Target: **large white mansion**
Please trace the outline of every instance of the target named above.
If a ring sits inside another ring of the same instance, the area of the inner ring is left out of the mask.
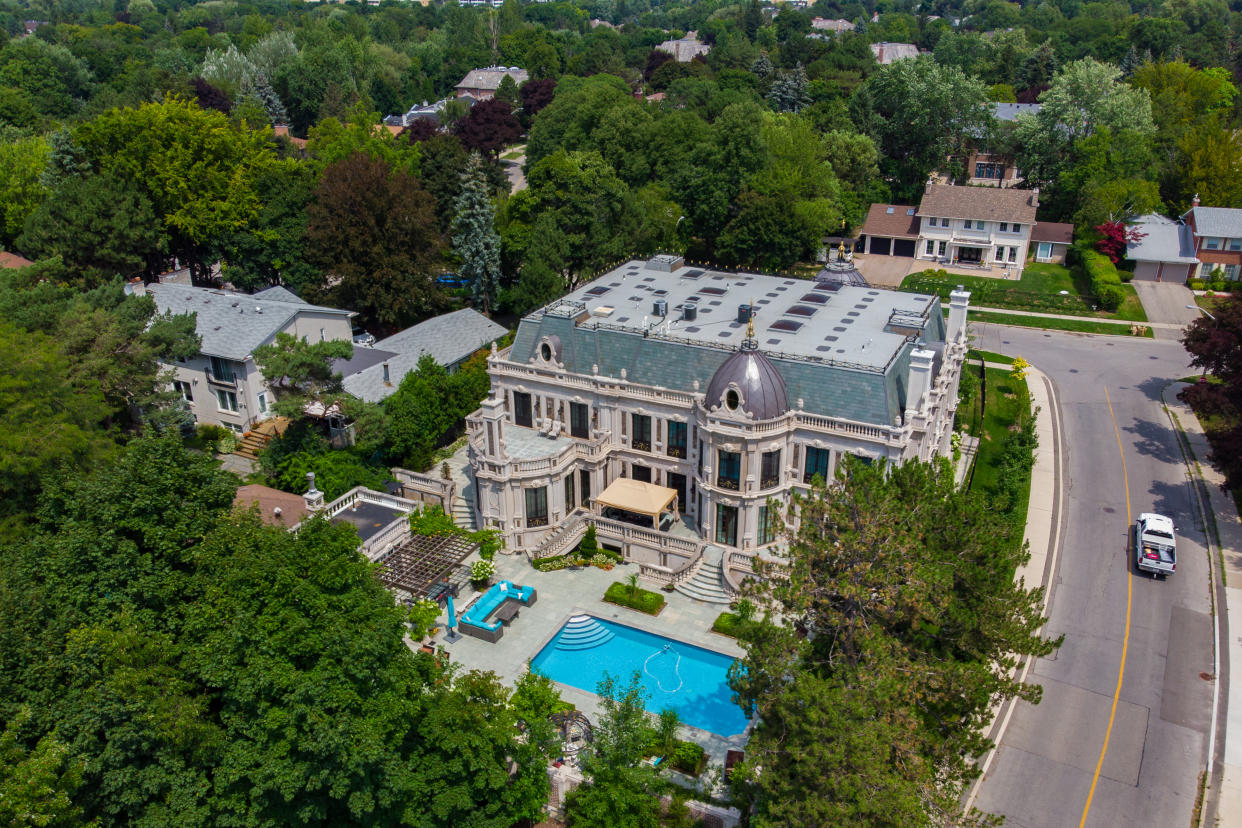
[[[707,566],[720,571],[722,593],[731,595],[759,557],[780,557],[776,512],[817,475],[830,480],[842,454],[896,461],[948,453],[966,341],[967,292],[953,292],[947,324],[939,298],[842,284],[692,268],[673,256],[627,263],[522,319],[512,346],[490,357],[491,394],[467,420],[478,523],[502,530],[508,552],[540,557],[568,552],[592,522],[602,543],[617,549],[655,580],[678,583]]]

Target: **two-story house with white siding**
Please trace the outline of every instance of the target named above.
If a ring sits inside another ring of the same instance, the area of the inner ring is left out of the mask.
[[[174,372],[173,382],[196,422],[223,426],[239,434],[249,430],[256,423],[269,418],[275,400],[253,358],[253,351],[261,345],[273,343],[278,333],[288,333],[310,342],[351,339],[353,312],[309,304],[284,288],[276,287],[251,295],[215,289],[168,284],[152,284],[145,288],[161,313],[194,314],[202,351],[195,357],[168,365]]]
[[[914,258],[947,265],[1006,269],[1019,276],[1025,264],[1038,205],[1039,189],[1027,190],[959,186],[932,182],[928,183],[917,211],[920,220]]]
[[[601,542],[619,550],[649,578],[675,584],[695,596],[727,600],[758,559],[781,555],[780,515],[796,492],[807,489],[817,476],[830,481],[842,456],[894,461],[948,454],[966,337],[967,291],[954,291],[947,320],[938,297],[878,290],[818,277],[815,281],[687,267],[679,257],[658,256],[648,261],[631,261],[522,319],[512,346],[490,357],[491,392],[467,423],[477,519],[504,534],[507,552],[542,557],[564,553],[594,524]]]

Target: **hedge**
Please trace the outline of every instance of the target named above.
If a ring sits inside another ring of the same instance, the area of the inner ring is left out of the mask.
[[[1080,266],[1089,283],[1092,292],[1103,309],[1114,312],[1124,300],[1126,295],[1121,286],[1121,278],[1115,266],[1108,257],[1095,251],[1083,250],[1078,257]]]
[[[618,582],[613,582],[608,588],[604,596],[605,601],[640,611],[652,615],[658,614],[665,602],[664,598],[658,593],[640,588],[634,588],[631,595],[631,586]]]
[[[1210,280],[1194,278],[1187,280],[1188,287],[1192,290],[1209,290],[1215,292],[1229,292],[1242,290],[1242,282],[1221,280]]]

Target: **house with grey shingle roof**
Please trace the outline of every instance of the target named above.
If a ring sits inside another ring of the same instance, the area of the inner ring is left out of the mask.
[[[195,315],[196,330],[202,342],[199,354],[183,362],[172,362],[173,382],[197,422],[223,426],[239,434],[249,430],[255,423],[269,418],[275,400],[252,356],[255,348],[275,341],[277,333],[288,333],[312,342],[351,340],[353,312],[309,304],[280,286],[251,295],[217,289],[158,283],[146,286],[145,292],[152,296],[160,313]]]
[[[1190,275],[1200,278],[1212,278],[1214,273],[1218,271],[1228,280],[1237,280],[1242,274],[1242,209],[1201,206],[1197,193],[1192,202],[1192,207],[1182,217],[1182,221],[1189,227],[1192,237],[1194,254],[1200,263],[1197,272]]]
[[[941,184],[933,181],[928,183],[917,211],[921,223],[914,253],[916,258],[946,264],[1008,269],[1020,275],[1025,263],[1029,248],[1032,228],[1036,221],[1039,191]]]
[[[415,370],[420,359],[427,354],[450,372],[456,371],[464,361],[477,351],[504,337],[508,330],[474,310],[466,308],[433,318],[379,341],[372,347],[358,347],[350,360],[337,360],[333,367],[343,375],[344,390],[368,402],[379,402],[394,393],[407,373]]]
[[[458,98],[469,97],[477,101],[489,100],[494,97],[501,82],[506,75],[511,77],[519,87],[529,79],[529,73],[525,70],[515,67],[491,66],[483,68],[471,70],[456,87],[456,94]]]
[[[673,56],[674,60],[681,63],[690,62],[695,58],[709,53],[711,46],[697,39],[697,31],[689,31],[682,38],[663,42],[654,47],[657,50],[665,52]]]
[[[591,523],[602,543],[617,549],[651,578],[728,601],[759,558],[781,554],[783,542],[774,517],[817,477],[830,481],[842,457],[896,461],[948,454],[966,338],[967,291],[954,292],[946,320],[939,297],[879,290],[830,278],[812,280],[688,267],[680,257],[661,256],[626,263],[521,319],[512,346],[490,357],[491,394],[467,421],[477,523],[501,529],[509,552],[539,557],[567,552]],[[680,585],[693,570],[697,586]]]

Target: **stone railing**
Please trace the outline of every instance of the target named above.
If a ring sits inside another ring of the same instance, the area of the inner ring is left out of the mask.
[[[418,495],[417,500],[422,503],[433,503],[440,506],[446,513],[451,511],[456,485],[453,480],[440,478],[400,468],[394,467],[391,472],[395,480],[402,485],[403,491],[407,495],[412,492]]]
[[[408,517],[402,516],[394,520],[385,528],[362,544],[361,551],[368,560],[375,562],[394,546],[411,535]]]
[[[580,508],[565,521],[536,548],[529,550],[528,554],[531,560],[553,557],[567,553],[582,537],[589,523],[590,513]]]
[[[600,536],[629,543],[635,543],[645,547],[697,559],[706,544],[703,540],[693,540],[594,515],[590,518]]]
[[[639,563],[640,575],[663,584],[677,584],[689,579],[695,570],[700,556],[687,560],[679,567],[672,568],[650,563]]]
[[[359,486],[352,489],[325,506],[323,513],[328,518],[334,517],[357,502],[362,501],[376,504],[407,513],[415,511],[421,508],[421,504],[415,501],[394,495],[375,491],[363,486]]]
[[[520,379],[524,378],[552,383],[559,386],[579,388],[607,395],[625,395],[636,398],[672,404],[681,407],[690,407],[697,397],[692,393],[644,385],[617,378],[601,376],[590,376],[529,365],[523,365],[499,359],[489,361],[489,369],[492,373]]]

